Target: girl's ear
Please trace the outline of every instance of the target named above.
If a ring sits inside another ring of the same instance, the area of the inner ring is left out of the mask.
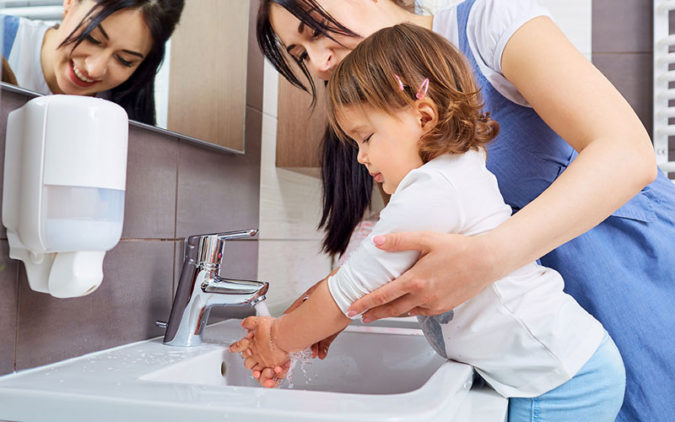
[[[415,108],[419,116],[420,124],[422,129],[425,134],[434,128],[438,122],[438,113],[437,108],[434,102],[427,97],[422,99],[415,102]]]

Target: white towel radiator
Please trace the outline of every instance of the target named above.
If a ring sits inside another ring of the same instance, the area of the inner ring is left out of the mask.
[[[669,161],[670,139],[675,137],[675,27],[671,31],[669,27],[669,16],[671,9],[675,14],[675,0],[654,0],[653,27],[654,34],[653,45],[653,140],[658,165],[665,173],[675,173],[675,161]]]

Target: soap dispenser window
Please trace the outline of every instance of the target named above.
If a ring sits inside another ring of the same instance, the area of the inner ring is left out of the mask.
[[[43,222],[44,244],[47,251],[108,250],[115,246],[121,238],[124,206],[124,191],[112,189],[50,185],[43,185]]]

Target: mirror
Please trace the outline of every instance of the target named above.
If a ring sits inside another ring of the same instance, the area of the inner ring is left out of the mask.
[[[139,122],[135,123],[211,147],[238,152],[244,152],[247,62],[249,29],[250,0],[186,0],[180,21],[167,45],[164,60],[155,79],[155,96],[156,126],[150,126]],[[0,0],[0,14],[47,22],[50,25],[58,23],[63,15],[63,0]],[[28,90],[19,81],[18,87],[6,82],[2,83],[4,89],[39,95],[39,92]],[[9,41],[2,40],[3,55]],[[0,39],[5,31],[0,20]]]

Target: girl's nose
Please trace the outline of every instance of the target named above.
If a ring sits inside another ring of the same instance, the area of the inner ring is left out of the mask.
[[[357,157],[357,161],[361,164],[366,164],[367,162],[367,155],[365,149],[366,148],[359,147]]]

